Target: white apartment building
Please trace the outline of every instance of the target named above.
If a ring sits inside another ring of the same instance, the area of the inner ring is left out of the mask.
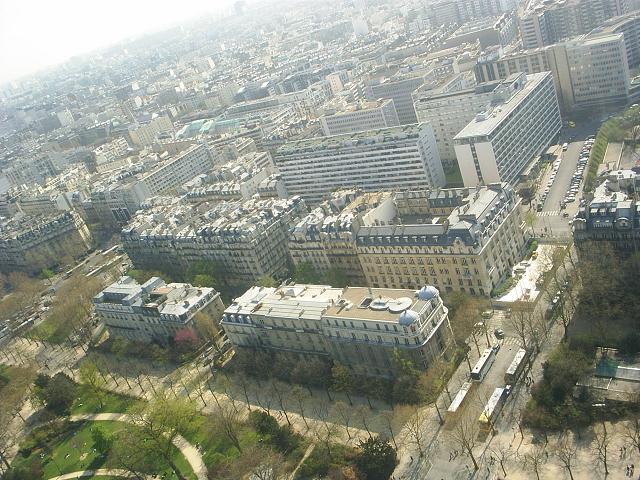
[[[328,105],[323,110],[323,114],[320,118],[320,122],[325,136],[338,135],[346,134],[391,127],[400,125],[393,101],[389,99],[379,101],[340,105]]]
[[[174,157],[161,161],[161,163],[150,171],[144,174],[139,180],[147,185],[146,186],[151,195],[156,195],[166,193],[176,188],[200,174],[209,172],[213,167],[215,162],[213,157],[206,145],[194,145],[183,152]]]
[[[325,195],[338,188],[357,187],[367,191],[396,190],[443,186],[446,180],[438,154],[432,127],[428,123],[417,124],[363,132],[353,134],[310,139],[289,142],[278,149],[274,159],[278,168],[284,179],[287,190],[291,195],[301,195],[307,202],[319,203]]]
[[[183,283],[174,283],[166,284],[161,278],[153,277],[141,285],[128,276],[124,276],[92,298],[96,312],[103,321],[110,334],[133,341],[146,342],[155,341],[166,345],[180,331],[189,330],[196,334],[195,316],[199,313],[207,315],[211,321],[217,322],[224,309],[220,294],[212,288],[197,287]]]
[[[294,362],[308,355],[327,357],[349,367],[359,375],[393,376],[393,354],[396,349],[411,359],[417,368],[425,371],[435,359],[447,354],[453,342],[447,311],[436,288],[427,285],[419,290],[374,289],[359,287],[336,288],[319,285],[293,284],[277,288],[251,287],[225,310],[221,323],[231,343],[238,349],[261,349],[285,354]]]
[[[173,133],[175,132],[173,124],[167,115],[163,115],[155,118],[145,124],[136,126],[129,129],[129,135],[133,143],[134,144],[141,147],[152,145],[155,141],[158,134],[165,133]]]
[[[551,73],[546,72],[530,75],[518,74],[510,76],[501,86],[501,91],[495,90],[496,94],[502,94],[503,103],[496,103],[488,110],[477,115],[454,139],[456,156],[465,186],[503,182],[515,183],[520,173],[534,158],[545,150],[556,138],[562,126],[562,121]]]
[[[439,155],[443,164],[454,164],[456,159],[453,138],[474,118],[477,113],[486,109],[493,97],[493,91],[497,86],[499,82],[491,82],[457,91],[450,91],[442,92],[438,90],[424,89],[420,88],[413,94],[415,111],[419,122],[429,122],[433,128]]]

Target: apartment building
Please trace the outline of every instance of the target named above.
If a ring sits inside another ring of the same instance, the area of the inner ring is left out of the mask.
[[[129,145],[124,137],[119,137],[98,147],[93,150],[96,166],[100,165],[100,166],[111,163],[119,159],[126,154],[129,148]]]
[[[636,12],[621,16],[612,18],[608,20],[590,32],[589,37],[611,34],[623,34],[627,60],[629,68],[632,69],[640,65],[640,13]]]
[[[66,211],[61,213],[32,217],[17,215],[10,219],[2,221],[0,225],[0,271],[6,272],[15,271],[22,271],[30,273],[36,273],[59,262],[68,262],[86,253],[92,244],[92,237],[83,219],[74,211]]]
[[[373,79],[366,82],[365,91],[366,98],[371,101],[375,101],[379,99],[391,99],[394,103],[400,125],[416,124],[417,119],[412,100],[412,93],[425,82],[423,76],[405,76],[407,77]]]
[[[511,187],[506,184],[493,184],[484,187],[438,190],[421,190],[397,193],[391,202],[369,213],[369,221],[361,226],[356,233],[356,250],[369,286],[385,288],[414,288],[427,283],[445,292],[459,291],[474,295],[486,296],[510,274],[513,266],[523,257],[528,235],[523,231],[520,201]]]
[[[453,138],[474,118],[476,114],[486,109],[493,99],[493,91],[500,83],[495,81],[478,85],[474,87],[451,91],[440,89],[424,89],[420,88],[413,93],[414,105],[419,122],[427,122],[432,126],[440,158],[443,164],[453,165],[456,160]]]
[[[640,203],[637,199],[636,193],[640,184],[640,177],[636,172],[629,170],[617,170],[608,174],[603,182],[596,188],[593,198],[584,205],[580,207],[572,223],[573,237],[579,254],[588,256],[593,254],[592,244],[606,243],[613,248],[615,252],[622,256],[627,256],[635,254],[640,250]]]
[[[368,191],[403,190],[428,186],[443,186],[445,182],[444,171],[438,155],[433,129],[428,123],[417,124],[363,132],[353,134],[309,139],[289,142],[279,148],[274,158],[277,166],[284,179],[288,193],[298,195],[310,203],[318,203],[334,189],[357,187]]]
[[[327,357],[349,367],[358,375],[393,376],[392,358],[395,350],[402,352],[421,370],[426,370],[437,358],[450,354],[454,343],[447,311],[436,288],[427,285],[418,290],[376,289],[358,287],[336,288],[318,285],[293,284],[274,288],[252,287],[239,297],[225,310],[221,323],[231,343],[238,349],[263,349],[287,354],[293,363],[307,355]]]
[[[547,72],[532,75],[514,74],[502,83],[495,93],[502,96],[502,103],[496,103],[497,95],[489,110],[481,113],[454,137],[454,146],[457,160],[465,186],[503,182],[516,183],[521,172],[540,154],[554,142],[562,126],[559,108],[551,73]]]
[[[200,174],[207,173],[213,168],[215,161],[207,146],[203,145],[194,145],[177,155],[161,161],[157,166],[140,177],[140,181],[144,183],[151,195],[157,195],[167,193],[176,189],[176,188]]]
[[[365,276],[355,248],[355,234],[363,221],[362,217],[371,210],[391,198],[392,194],[388,192],[365,193],[361,190],[351,189],[333,192],[330,199],[324,202],[298,221],[290,232],[288,243],[289,252],[294,266],[307,263],[312,265],[317,273],[324,274],[333,269],[343,272],[350,286],[362,286],[367,285]]]
[[[506,78],[515,73],[537,73],[551,71],[560,107],[565,113],[595,106],[627,102],[629,94],[629,69],[631,65],[627,56],[628,51],[636,58],[640,58],[640,51],[627,48],[625,37],[620,33],[595,32],[560,43],[533,50],[515,51],[504,54],[494,51],[480,58],[474,69],[478,83]]]
[[[287,239],[295,219],[306,213],[305,203],[299,196],[286,199],[257,199],[194,205],[171,197],[166,199],[160,198],[147,202],[121,231],[121,236],[123,247],[136,267],[164,271],[183,271],[199,261],[207,261],[217,266],[225,276],[225,281],[232,285],[253,284],[264,274],[282,279],[288,272],[288,259]]]
[[[217,322],[225,309],[219,294],[212,288],[197,287],[183,283],[165,283],[160,277],[153,277],[140,286],[132,277],[124,276],[106,288],[93,298],[94,309],[112,336],[121,337],[131,341],[150,343],[157,342],[165,345],[171,342],[179,332],[189,331],[197,335],[196,315],[200,314],[206,316],[210,321]]]
[[[524,49],[533,49],[556,43],[569,38],[587,33],[603,24],[607,20],[627,13],[624,0],[556,0],[552,1],[541,0],[530,2],[519,19],[522,45]]]
[[[155,142],[158,135],[165,134],[172,134],[175,132],[173,124],[167,115],[162,115],[154,118],[145,124],[137,125],[129,129],[129,136],[133,144],[140,147],[151,146]]]
[[[393,101],[389,99],[372,102],[365,102],[349,104],[340,104],[337,102],[333,102],[324,106],[320,112],[320,121],[324,136],[339,135],[399,126],[400,125]]]

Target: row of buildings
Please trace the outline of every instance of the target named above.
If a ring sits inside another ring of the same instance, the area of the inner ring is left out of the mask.
[[[225,308],[216,290],[177,283],[166,283],[156,276],[141,285],[129,277],[122,277],[93,298],[95,309],[111,335],[134,341],[166,344],[180,338],[180,334],[187,331],[194,335],[202,334],[208,322],[218,323],[235,349],[262,349],[283,354],[293,362],[310,355],[331,359],[349,367],[358,375],[391,376],[393,372],[393,356],[398,350],[418,368],[425,370],[439,357],[451,355],[454,342],[447,311],[437,289],[426,285],[417,291],[355,287],[337,288],[322,285],[286,284],[277,288],[252,287]]]
[[[380,288],[415,288],[428,283],[446,292],[462,291],[475,295],[488,295],[510,272],[525,250],[527,237],[523,230],[519,199],[511,187],[499,183],[484,187],[368,193],[356,190],[335,192],[331,199],[308,212],[304,200],[296,196],[286,199],[260,199],[199,205],[171,199],[142,209],[121,232],[122,245],[136,266],[149,269],[182,270],[199,261],[210,261],[224,271],[225,281],[237,285],[252,284],[265,274],[281,279],[288,273],[290,260],[294,265],[311,264],[319,274],[334,269],[344,272],[350,285]]]

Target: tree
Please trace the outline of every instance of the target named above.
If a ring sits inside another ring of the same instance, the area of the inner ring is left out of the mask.
[[[220,354],[220,347],[218,344],[218,340],[220,333],[220,328],[214,319],[202,311],[198,311],[194,316],[194,324],[199,336],[205,343],[211,341],[214,348]]]
[[[331,371],[332,379],[331,386],[334,391],[344,393],[346,394],[349,404],[353,406],[353,403],[350,394],[354,389],[354,385],[355,385],[353,376],[347,366],[335,363]]]
[[[476,445],[478,433],[478,421],[474,418],[462,418],[454,427],[450,433],[451,440],[464,452],[468,454],[472,461],[474,466],[474,470],[478,470],[479,466],[473,452],[473,450]]]
[[[104,401],[107,395],[107,393],[105,389],[106,383],[96,363],[90,360],[85,360],[80,366],[79,373],[80,381],[90,389],[99,403],[100,410],[104,409]]]
[[[348,286],[348,278],[345,272],[341,268],[333,267],[328,270],[322,275],[321,282],[322,283],[336,287],[342,288]]]
[[[625,424],[625,437],[631,444],[635,448],[640,452],[640,416],[634,415],[634,417]]]
[[[594,427],[594,437],[592,445],[593,450],[596,455],[597,461],[602,464],[606,475],[609,475],[608,464],[608,457],[610,444],[612,439],[607,430],[606,425],[603,421],[601,424]]]
[[[257,286],[271,288],[275,288],[279,286],[279,282],[272,277],[272,276],[266,274],[259,277],[259,278],[256,283]]]
[[[336,401],[333,406],[332,410],[333,416],[339,420],[339,424],[343,425],[349,441],[353,440],[350,430],[350,425],[353,418],[353,413],[351,407],[345,403],[341,401]]]
[[[218,431],[223,434],[240,453],[242,453],[242,449],[239,438],[239,434],[241,425],[239,414],[237,410],[232,405],[226,404],[220,404],[214,411],[212,415],[212,425],[213,429]]]
[[[507,472],[505,466],[506,462],[514,455],[514,451],[509,447],[506,448],[497,448],[492,450],[492,457],[496,457],[498,461],[505,477],[507,476]]]
[[[575,480],[574,479],[572,471],[572,467],[576,465],[574,464],[577,454],[577,447],[571,442],[569,438],[565,437],[565,439],[557,444],[556,445],[554,450],[556,455],[563,466],[568,472],[571,480]]]
[[[217,287],[217,283],[215,278],[208,274],[197,274],[193,276],[191,281],[193,285],[198,287],[215,288]]]
[[[316,270],[313,264],[309,262],[301,262],[295,266],[293,275],[293,279],[296,283],[311,284],[317,284],[321,283],[321,277]]]
[[[427,419],[427,415],[425,410],[420,408],[414,408],[412,413],[405,425],[405,429],[406,429],[409,442],[417,447],[420,457],[423,457],[425,452],[424,447],[425,433],[424,424]]]
[[[524,469],[529,469],[535,473],[537,480],[540,480],[540,476],[543,467],[547,460],[548,456],[545,450],[545,447],[539,445],[534,448],[526,453],[522,456],[522,464]]]
[[[174,337],[173,342],[178,351],[178,352],[185,353],[193,351],[199,344],[199,340],[197,335],[192,329],[188,328],[182,328],[176,332]]]
[[[381,440],[378,436],[378,438],[371,438],[359,443],[359,447],[360,451],[356,458],[355,464],[361,472],[365,474],[367,480],[387,480],[393,472],[397,463],[397,457],[396,452],[392,446],[386,441]]]
[[[131,413],[132,424],[124,429],[127,433],[122,436],[133,445],[139,445],[133,459],[139,459],[138,452],[149,456],[172,470],[175,475],[181,480],[185,478],[181,471],[174,462],[174,442],[181,435],[188,435],[195,430],[198,414],[195,404],[183,398],[170,398],[162,393],[156,395],[145,405],[135,407]],[[137,462],[133,462],[134,468],[141,465]]]
[[[67,414],[76,396],[76,385],[68,376],[62,373],[58,373],[52,377],[48,377],[45,375],[39,375],[33,390],[35,399],[39,404],[44,405],[46,409],[56,414],[61,415]]]

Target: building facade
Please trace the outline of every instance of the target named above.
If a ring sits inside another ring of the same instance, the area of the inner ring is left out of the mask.
[[[93,240],[85,222],[74,210],[45,216],[33,217],[17,217],[4,221],[0,227],[0,271],[6,272],[13,271],[23,271],[31,273],[38,273],[44,268],[50,267],[59,262],[71,260],[84,254],[91,248]]]
[[[476,81],[483,82],[504,79],[516,73],[539,73],[548,71],[552,73],[558,99],[561,108],[565,113],[595,106],[627,102],[629,95],[629,68],[635,66],[640,58],[640,51],[627,46],[626,37],[619,33],[594,33],[560,43],[536,49],[513,52],[503,55],[496,51],[480,58],[475,67]],[[629,53],[633,55],[632,59],[628,58]],[[630,21],[626,26],[635,24]]]
[[[324,356],[349,367],[358,375],[393,376],[393,351],[398,350],[409,358],[420,370],[426,370],[436,359],[448,354],[454,343],[447,312],[436,288],[427,286],[417,291],[350,287],[343,289],[326,286],[294,284],[274,288],[252,287],[225,310],[221,323],[231,343],[238,348],[263,349],[288,354],[293,361],[306,355]]]
[[[364,132],[348,135],[336,136],[288,142],[277,151],[275,158],[276,165],[283,176],[288,192],[293,195],[299,195],[311,203],[318,203],[334,189],[356,187],[368,191],[403,190],[428,186],[443,186],[445,182],[444,170],[440,161],[431,125],[419,124]]]
[[[106,327],[111,335],[145,343],[156,342],[166,345],[176,338],[177,333],[187,330],[197,335],[196,314],[206,315],[205,321],[217,322],[225,308],[219,294],[213,288],[195,287],[189,284],[179,283],[166,284],[161,278],[153,277],[140,286],[133,278],[125,276],[98,294],[93,298],[96,313],[104,322]]]
[[[347,134],[398,126],[400,125],[398,117],[394,105],[393,100],[389,99],[375,102],[365,102],[356,104],[346,105],[342,108],[337,108],[334,110],[330,107],[325,109],[325,114],[320,116],[320,121],[324,135],[327,136]]]
[[[397,193],[391,205],[384,205],[385,212],[371,214],[372,223],[360,227],[356,235],[356,248],[368,285],[377,288],[415,288],[423,284],[430,284],[445,292],[461,291],[473,295],[488,296],[511,272],[512,267],[522,259],[528,238],[524,231],[519,198],[507,184],[495,184],[484,187],[440,190],[436,191],[410,191]]]
[[[264,274],[283,279],[288,273],[289,256],[287,246],[288,235],[295,219],[306,213],[305,203],[299,196],[286,199],[262,199],[195,205],[172,198],[159,199],[144,206],[121,231],[122,244],[129,257],[137,268],[166,271],[182,271],[199,262],[209,262],[224,273],[224,281],[232,285],[245,285],[257,282]]]
[[[454,138],[456,156],[465,186],[503,182],[516,183],[520,173],[558,137],[562,124],[559,107],[551,74],[547,72],[531,75],[517,74],[510,77],[501,84],[501,91],[496,93],[503,96],[503,101],[499,103],[494,101],[489,110],[480,113],[461,131]]]

